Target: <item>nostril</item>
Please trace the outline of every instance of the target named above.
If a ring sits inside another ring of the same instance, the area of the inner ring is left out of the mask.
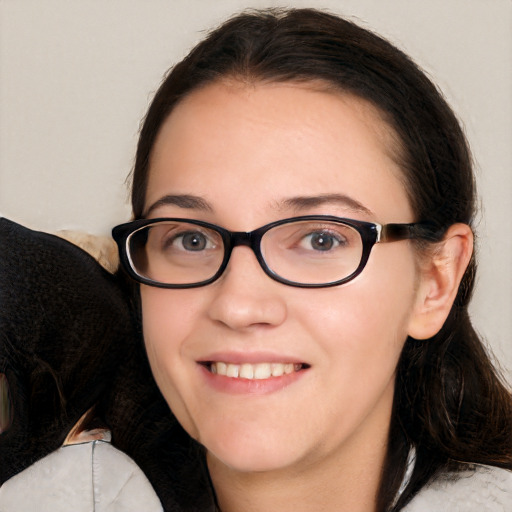
[[[0,434],[1,434],[8,430],[12,422],[12,409],[8,383],[7,378],[4,373],[0,373]]]

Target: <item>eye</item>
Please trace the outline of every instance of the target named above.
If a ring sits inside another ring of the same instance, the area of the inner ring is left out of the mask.
[[[181,239],[181,243],[184,249],[191,251],[198,251],[202,250],[206,248],[208,244],[208,240],[202,233],[196,232],[190,232],[180,235],[177,239]]]
[[[317,233],[312,233],[305,238],[305,240],[309,246],[313,249],[319,251],[326,251],[330,250],[334,247],[338,246],[340,242],[333,235],[329,233],[323,232],[315,232]]]
[[[187,231],[174,235],[164,242],[164,248],[172,247],[172,248],[180,250],[197,252],[214,247],[212,240],[205,234],[199,231]]]
[[[326,231],[322,231],[315,231],[303,237],[300,244],[304,249],[312,249],[316,251],[326,252],[344,245],[346,240],[339,234]]]

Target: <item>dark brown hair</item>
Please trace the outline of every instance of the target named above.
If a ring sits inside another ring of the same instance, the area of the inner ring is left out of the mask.
[[[157,92],[142,126],[133,174],[132,201],[134,217],[142,217],[152,149],[161,126],[178,102],[193,91],[217,80],[234,79],[250,82],[321,82],[331,89],[355,95],[372,103],[379,110],[399,141],[396,157],[403,172],[403,180],[418,221],[430,221],[439,240],[450,225],[460,222],[471,225],[475,212],[475,189],[470,152],[459,123],[439,91],[411,59],[387,41],[350,21],[312,9],[253,11],[244,13],[229,20],[195,47],[188,56],[172,69]],[[475,263],[473,259],[464,276],[454,305],[442,330],[430,340],[407,339],[399,364],[389,445],[378,497],[378,510],[400,510],[420,488],[442,470],[459,468],[460,463],[482,463],[512,469],[512,402],[510,392],[501,381],[470,321],[467,309],[474,283]],[[416,464],[408,485],[397,501],[397,492],[405,472],[407,457],[412,447],[416,452]]]

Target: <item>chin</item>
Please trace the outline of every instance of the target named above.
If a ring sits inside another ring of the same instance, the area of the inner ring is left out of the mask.
[[[209,463],[212,459],[233,471],[241,473],[260,473],[277,471],[292,466],[294,461],[289,457],[284,456],[280,457],[277,453],[262,453],[261,450],[257,453],[248,453],[244,454],[236,453],[219,453],[217,454],[207,450],[207,456]]]
[[[248,433],[237,436],[232,431],[229,438],[210,440],[204,440],[202,443],[207,450],[209,463],[214,461],[238,472],[267,472],[279,470],[293,465],[297,460],[297,449],[293,449],[293,443],[289,443],[286,439],[258,439]]]

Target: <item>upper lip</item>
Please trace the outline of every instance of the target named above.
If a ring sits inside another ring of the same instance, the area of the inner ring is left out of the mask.
[[[234,364],[247,364],[270,363],[283,363],[306,364],[304,360],[296,357],[284,354],[279,354],[268,352],[239,352],[227,351],[225,352],[216,352],[208,355],[197,360],[197,362],[202,364],[216,362],[222,362]]]

